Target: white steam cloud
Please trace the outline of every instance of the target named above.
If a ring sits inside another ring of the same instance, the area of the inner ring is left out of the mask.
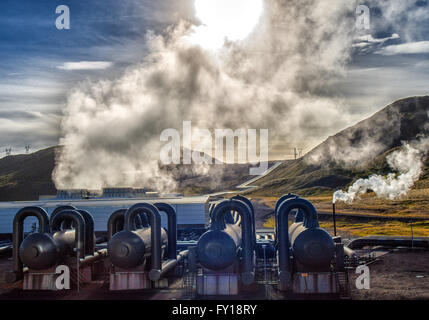
[[[359,195],[365,194],[368,190],[372,190],[379,197],[391,200],[399,198],[408,194],[414,184],[419,178],[422,172],[425,158],[429,149],[429,138],[422,138],[409,144],[404,144],[402,148],[390,154],[387,158],[387,162],[390,168],[398,173],[389,173],[387,176],[383,176],[375,174],[366,179],[358,179],[353,185],[348,188],[347,192],[340,190],[336,191],[333,196],[333,203],[340,201],[352,203]]]
[[[82,188],[97,189],[108,186],[129,186],[154,188],[163,191],[172,191],[177,185],[172,175],[159,169],[160,134],[164,129],[171,128],[180,129],[184,120],[192,121],[193,127],[205,129],[224,128],[270,129],[270,140],[287,138],[291,141],[307,141],[311,146],[318,142],[320,137],[335,132],[355,119],[344,111],[342,100],[325,90],[334,78],[342,75],[352,49],[355,22],[354,15],[357,1],[329,0],[312,1],[294,0],[287,1],[266,0],[262,17],[251,35],[246,40],[226,43],[219,51],[206,50],[187,41],[197,27],[186,22],[170,27],[164,35],[147,34],[146,39],[149,51],[141,63],[130,68],[118,79],[83,83],[71,92],[64,113],[61,144],[63,148],[57,157],[57,163],[53,176],[57,188]]]

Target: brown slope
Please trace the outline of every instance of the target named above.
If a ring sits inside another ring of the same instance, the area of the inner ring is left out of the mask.
[[[259,188],[251,193],[256,195],[267,196],[279,196],[285,193],[294,192],[304,195],[314,195],[330,193],[339,188],[343,188],[357,179],[375,173],[386,174],[389,170],[386,161],[386,156],[402,145],[402,141],[410,141],[415,139],[421,134],[429,134],[429,96],[407,98],[397,101],[357,124],[344,130],[329,138],[311,151],[302,158],[290,163],[285,163],[257,182]],[[364,150],[368,140],[372,143],[370,152],[358,162],[341,163],[341,157],[335,158],[336,154],[330,151],[335,149],[340,155],[343,150]],[[423,187],[428,185],[427,181],[429,172],[427,161],[425,171],[416,187]],[[320,161],[318,162],[313,161],[315,155]]]

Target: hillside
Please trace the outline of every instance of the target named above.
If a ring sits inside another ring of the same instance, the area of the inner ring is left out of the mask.
[[[56,194],[56,189],[51,179],[51,175],[55,162],[55,147],[51,147],[31,154],[19,155],[12,155],[0,159],[0,201],[23,200],[31,200],[38,199],[39,194]]]
[[[53,147],[30,154],[22,155],[12,155],[0,159],[0,201],[33,200],[37,200],[40,195],[56,194],[56,189],[51,178],[55,163],[55,152],[58,147]],[[250,179],[248,164],[221,164],[204,168],[193,165],[173,165],[161,167],[162,170],[168,171],[178,183],[178,189],[174,191],[188,195],[193,195],[209,193],[232,189],[237,185]]]
[[[266,176],[257,181],[258,189],[252,191],[253,196],[278,196],[290,192],[295,192],[305,196],[329,194],[338,189],[343,188],[361,177],[366,177],[372,173],[386,174],[390,171],[386,162],[386,156],[401,146],[401,141],[410,141],[414,139],[420,134],[427,134],[429,130],[429,96],[408,98],[397,101],[357,124],[344,130],[329,138],[304,156],[296,161],[283,164]],[[424,172],[415,188],[429,188],[429,162],[426,161]],[[353,159],[358,156],[358,161]]]

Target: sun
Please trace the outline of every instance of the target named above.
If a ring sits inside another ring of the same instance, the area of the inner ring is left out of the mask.
[[[194,3],[197,18],[201,21],[201,25],[195,28],[194,32],[190,38],[191,42],[200,45],[205,48],[210,49],[218,49],[224,44],[225,40],[232,41],[238,41],[246,38],[256,26],[260,18],[263,11],[263,0],[195,0]]]

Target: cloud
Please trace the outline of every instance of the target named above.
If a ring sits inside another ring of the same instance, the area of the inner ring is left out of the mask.
[[[108,61],[80,61],[78,62],[65,62],[61,65],[57,66],[58,69],[65,70],[103,70],[109,68],[113,65],[113,63]]]
[[[357,41],[368,43],[383,43],[389,40],[398,39],[401,37],[396,33],[395,33],[391,35],[393,36],[382,38],[375,38],[370,34],[358,37]]]
[[[396,40],[400,39],[400,37],[397,33],[393,33],[390,37],[380,38],[375,38],[370,34],[362,35],[355,39],[355,41],[352,46],[359,54],[365,54],[373,52],[382,47],[387,42],[392,40]]]
[[[429,41],[420,41],[418,42],[404,43],[402,44],[386,46],[386,47],[381,49],[376,52],[377,54],[386,55],[409,54],[422,54],[429,53]]]

